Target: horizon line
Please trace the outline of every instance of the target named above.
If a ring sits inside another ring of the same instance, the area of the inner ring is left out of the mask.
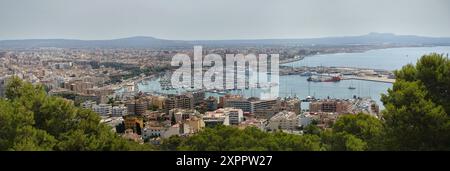
[[[406,34],[400,34],[385,32],[368,32],[370,33],[362,34],[345,35],[335,36],[325,36],[315,37],[293,38],[258,38],[254,39],[250,38],[246,38],[216,39],[173,39],[161,38],[152,36],[144,35],[139,35],[123,37],[104,39],[91,39],[69,38],[28,38],[6,39],[0,39],[0,41],[12,41],[35,40],[68,40],[89,41],[103,41],[116,40],[134,38],[151,38],[160,40],[177,41],[233,41],[256,40],[288,40],[309,39],[332,38],[356,37],[361,36],[367,36],[373,34],[377,34],[381,35],[383,34],[397,36],[413,36],[431,38],[450,38],[450,36],[428,36],[424,35]]]

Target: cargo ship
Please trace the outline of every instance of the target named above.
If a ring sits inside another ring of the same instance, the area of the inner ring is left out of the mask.
[[[338,75],[312,75],[314,76],[310,76],[307,80],[307,81],[318,82],[339,82],[341,79],[342,78]]]

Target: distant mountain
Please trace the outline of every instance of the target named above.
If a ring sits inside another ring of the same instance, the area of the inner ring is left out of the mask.
[[[366,35],[356,36],[334,37],[315,38],[305,39],[266,39],[232,40],[204,40],[194,41],[172,40],[159,39],[151,37],[134,37],[109,40],[85,40],[63,39],[38,39],[16,40],[6,40],[0,41],[0,48],[36,48],[45,47],[68,48],[160,48],[183,47],[191,47],[194,45],[219,46],[246,46],[269,45],[285,45],[292,44],[309,46],[312,45],[399,45],[408,46],[435,45],[450,46],[450,37],[426,37],[410,35],[396,35],[389,33],[370,33]]]
[[[151,37],[131,37],[127,38],[108,40],[85,40],[63,39],[38,39],[16,40],[8,40],[0,41],[0,48],[38,48],[45,47],[68,48],[161,48],[174,47],[187,46],[186,42],[160,39],[158,39]]]

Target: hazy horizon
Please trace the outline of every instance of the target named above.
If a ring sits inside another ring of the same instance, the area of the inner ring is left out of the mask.
[[[0,41],[21,40],[73,40],[92,41],[113,40],[121,39],[136,38],[142,37],[149,38],[153,38],[162,40],[181,41],[223,41],[244,40],[287,40],[306,39],[310,39],[331,38],[349,37],[358,36],[365,36],[373,33],[380,34],[393,34],[396,36],[417,36],[431,38],[450,38],[450,36],[446,37],[423,36],[419,35],[401,35],[393,33],[386,33],[370,32],[370,33],[359,35],[334,36],[311,37],[299,38],[262,38],[244,39],[246,38],[240,39],[232,39],[234,38],[226,39],[188,39],[190,40],[184,39],[185,40],[179,39],[167,39],[153,36],[139,35],[124,37],[111,38],[107,39],[89,39],[67,38],[36,38],[26,39],[28,38],[22,39],[0,39]]]
[[[397,35],[413,35],[431,37],[450,37],[450,0],[344,0],[302,0],[298,1],[250,0],[245,1],[235,0],[219,1],[197,0],[133,0],[129,1],[111,0],[69,0],[65,1],[55,0],[28,1],[22,0],[1,0],[0,5],[0,40],[49,39],[105,40],[141,36],[146,36],[171,40],[234,40],[257,39],[294,39],[332,37],[353,36],[365,35],[371,32],[386,33],[393,33]]]

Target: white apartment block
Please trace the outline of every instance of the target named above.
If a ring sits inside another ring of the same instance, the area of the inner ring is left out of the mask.
[[[274,130],[280,130],[278,129],[287,130],[294,130],[298,128],[299,124],[299,120],[297,116],[294,112],[288,111],[284,111],[280,112],[271,118],[270,119],[268,124],[266,127],[267,129]]]
[[[112,111],[112,106],[109,104],[100,104],[98,105],[94,105],[92,108],[92,110],[100,115],[107,116],[105,115],[110,115]]]
[[[225,116],[228,116],[229,118],[228,120],[230,125],[238,125],[244,120],[243,111],[242,109],[225,108],[224,110]]]

